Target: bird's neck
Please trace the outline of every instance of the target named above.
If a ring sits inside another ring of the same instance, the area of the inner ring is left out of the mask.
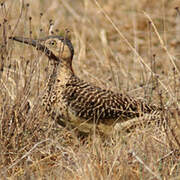
[[[61,63],[55,66],[54,67],[55,72],[56,70],[57,76],[58,77],[64,76],[68,78],[69,77],[73,75],[74,73],[73,69],[72,68],[72,64],[68,63]]]
[[[66,83],[73,74],[74,76],[74,73],[71,65],[63,63],[58,63],[60,64],[54,64],[53,66],[53,70],[50,76],[48,83],[48,88],[47,86],[49,93],[53,88],[55,83],[56,85],[56,82],[59,82],[59,84],[63,84],[62,85]]]

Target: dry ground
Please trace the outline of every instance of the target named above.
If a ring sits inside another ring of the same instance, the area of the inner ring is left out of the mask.
[[[0,8],[0,104],[0,171],[1,179],[86,179],[180,179],[180,113],[179,109],[180,95],[180,9],[180,0],[136,0],[132,1],[112,0],[104,0],[100,1],[92,0],[56,0],[50,1],[36,0],[8,0],[1,1]],[[73,67],[77,76],[105,88],[118,92],[125,92],[137,98],[142,98],[166,108],[165,117],[161,117],[166,121],[166,127],[149,126],[145,127],[138,127],[129,133],[121,131],[113,137],[104,140],[98,136],[90,137],[87,141],[83,141],[76,137],[74,133],[61,128],[45,115],[40,105],[41,96],[44,90],[44,84],[51,70],[48,60],[43,54],[28,46],[10,41],[7,37],[17,35],[36,38],[51,34],[63,34],[68,28],[75,50],[75,55],[73,63]]]

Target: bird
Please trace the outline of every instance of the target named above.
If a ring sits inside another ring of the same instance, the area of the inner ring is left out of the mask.
[[[33,46],[38,50],[44,53],[49,59],[52,63],[53,69],[48,81],[46,85],[46,89],[44,94],[42,98],[42,104],[48,114],[52,119],[56,121],[63,127],[67,127],[75,128],[79,131],[88,134],[95,131],[105,135],[109,135],[113,133],[115,124],[118,123],[122,123],[134,118],[143,116],[143,114],[155,114],[160,111],[158,106],[154,104],[149,104],[142,100],[132,97],[127,94],[119,92],[120,93],[116,93],[110,90],[104,89],[93,84],[85,81],[79,78],[75,73],[73,69],[72,64],[74,53],[74,48],[70,39],[65,36],[52,35],[39,39],[34,39],[17,36],[11,37],[9,39]]]

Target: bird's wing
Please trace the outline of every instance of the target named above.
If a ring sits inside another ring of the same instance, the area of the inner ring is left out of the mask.
[[[109,90],[105,90],[98,87],[92,85],[86,82],[81,80],[74,76],[69,79],[69,80],[64,91],[64,99],[69,107],[74,112],[76,116],[95,121],[98,123],[99,121],[103,121],[108,123],[108,119],[114,119],[125,120],[140,116],[141,114],[146,113],[150,113],[156,109],[154,108],[156,107],[147,105],[145,102],[132,98],[127,95],[120,93],[117,94]]]

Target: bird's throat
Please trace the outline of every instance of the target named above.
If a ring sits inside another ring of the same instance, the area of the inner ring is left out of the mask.
[[[60,84],[62,85],[66,84],[69,79],[69,77],[70,79],[73,74],[74,76],[74,73],[72,68],[73,67],[68,64],[62,63],[58,64],[55,64],[53,67],[52,73],[51,74],[49,78],[48,84],[48,88],[47,86],[49,92],[52,91],[53,87],[56,83],[57,86],[57,82],[60,86]]]

